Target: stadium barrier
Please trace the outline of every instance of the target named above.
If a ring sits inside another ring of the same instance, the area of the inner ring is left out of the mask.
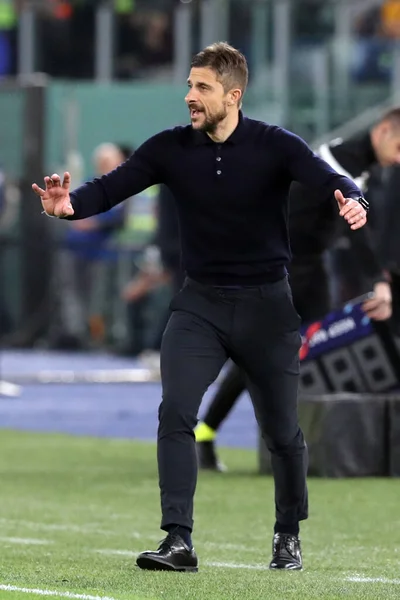
[[[309,455],[309,476],[338,478],[353,477],[386,476],[400,474],[400,450],[398,446],[400,435],[400,395],[337,393],[338,394],[301,395],[299,399],[299,420],[307,443]],[[271,474],[270,454],[264,440],[259,436],[259,470],[261,474]]]
[[[399,341],[393,336],[388,323],[372,323],[361,309],[365,296],[350,302],[341,309],[333,312],[320,321],[306,325],[302,330],[302,336],[299,407],[299,420],[309,449],[309,475],[321,477],[400,476],[400,368]],[[271,474],[270,456],[263,439],[259,435],[259,471],[263,474]]]

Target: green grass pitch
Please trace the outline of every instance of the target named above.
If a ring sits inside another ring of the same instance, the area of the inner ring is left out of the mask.
[[[270,600],[398,599],[400,594],[400,485],[398,480],[309,480],[310,519],[302,525],[301,533],[305,568],[303,572],[284,573],[268,571],[274,515],[272,480],[256,474],[257,463],[255,451],[225,450],[220,452],[231,471],[223,475],[200,473],[196,500],[194,543],[200,559],[199,574],[156,573],[140,571],[135,566],[135,554],[145,549],[154,549],[163,535],[159,528],[159,503],[155,446],[146,443],[5,431],[0,431],[0,600],[11,600],[50,597],[92,599],[99,596],[119,600]]]

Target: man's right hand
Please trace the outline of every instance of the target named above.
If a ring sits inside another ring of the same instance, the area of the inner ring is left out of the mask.
[[[392,314],[392,297],[390,284],[386,282],[377,282],[374,286],[374,297],[364,302],[362,307],[365,313],[373,320],[381,321],[389,319]]]
[[[70,201],[69,191],[70,185],[70,174],[65,171],[62,185],[60,178],[57,174],[54,174],[50,177],[46,176],[44,179],[46,185],[46,189],[41,189],[35,182],[32,186],[33,191],[41,198],[42,205],[44,210],[47,215],[62,218],[73,215],[74,211]]]

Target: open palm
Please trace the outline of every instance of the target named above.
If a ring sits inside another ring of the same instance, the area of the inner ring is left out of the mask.
[[[69,173],[65,171],[62,183],[59,176],[54,173],[51,177],[47,176],[44,179],[46,187],[44,190],[35,183],[32,186],[33,191],[41,198],[42,205],[44,210],[47,215],[61,218],[73,215],[74,213],[70,200],[69,191],[71,178]]]

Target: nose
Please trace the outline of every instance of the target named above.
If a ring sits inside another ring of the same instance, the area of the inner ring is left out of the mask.
[[[185,98],[186,103],[188,103],[196,101],[196,94],[193,88],[190,88]]]

